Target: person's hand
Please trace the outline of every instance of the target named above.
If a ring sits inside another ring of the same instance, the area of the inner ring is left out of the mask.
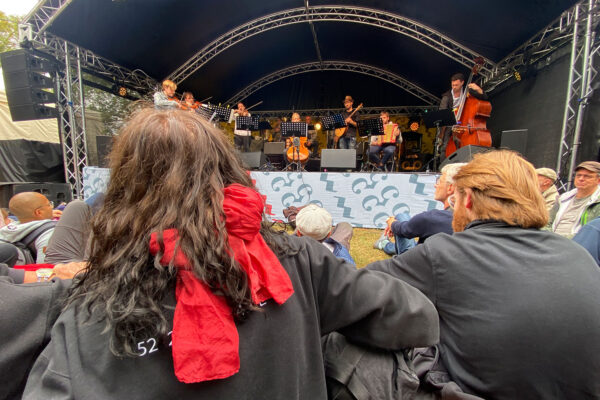
[[[392,236],[392,233],[390,228],[388,227],[386,227],[384,231],[384,236],[385,236],[389,238]]]
[[[475,83],[470,83],[468,86],[469,89],[471,89],[480,94],[483,94],[483,91],[481,87],[480,87]]]
[[[88,264],[85,260],[80,262],[75,262],[63,263],[55,265],[53,271],[55,276],[61,279],[72,279],[76,275],[86,269]]]
[[[348,124],[350,124],[352,121],[353,120],[349,117],[345,119],[345,123]]]
[[[59,219],[62,215],[63,212],[61,210],[55,209],[52,212],[52,218],[55,219]]]

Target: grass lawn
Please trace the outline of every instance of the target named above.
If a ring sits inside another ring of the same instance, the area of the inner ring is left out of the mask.
[[[350,245],[350,252],[355,261],[358,268],[361,268],[372,262],[391,258],[381,250],[373,249],[373,244],[380,236],[383,230],[379,229],[355,228],[353,230],[353,236]]]
[[[354,228],[353,231],[353,236],[350,245],[350,251],[351,255],[355,261],[358,268],[362,268],[370,263],[376,261],[392,258],[383,252],[383,251],[373,248],[373,245],[380,236],[383,231],[382,229]],[[280,230],[278,229],[286,230],[288,234],[293,234],[294,230],[290,225],[285,226],[281,224],[275,224],[275,229]]]

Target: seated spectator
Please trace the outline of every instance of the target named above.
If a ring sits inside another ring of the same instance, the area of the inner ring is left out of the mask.
[[[582,227],[577,234],[573,237],[573,241],[579,244],[587,250],[595,261],[600,267],[600,218],[596,218],[587,224]]]
[[[441,333],[439,348],[440,359],[452,379],[464,392],[488,399],[591,399],[600,397],[600,289],[600,270],[582,247],[563,237],[538,229],[545,225],[548,219],[544,201],[539,191],[534,167],[515,153],[503,150],[476,154],[472,162],[462,167],[454,178],[455,193],[449,200],[454,205],[453,236],[442,233],[428,239],[426,243],[391,259],[370,264],[366,269],[386,272],[420,289],[435,304],[439,314]]]
[[[50,331],[60,312],[66,292],[71,283],[70,279],[81,269],[81,265],[73,263],[56,265],[53,270],[49,280],[43,283],[29,284],[24,283],[40,281],[44,279],[37,276],[35,271],[26,271],[10,268],[0,263],[0,335],[3,345],[3,353],[0,359],[0,399],[20,399],[22,395],[29,372],[36,358],[50,340]]]
[[[557,175],[555,171],[549,168],[537,168],[536,171],[540,190],[545,201],[546,207],[549,212],[554,208],[558,201],[559,195],[558,191],[554,183],[555,183],[557,179]]]
[[[91,226],[90,222],[92,215],[92,208],[86,202],[79,200],[72,200],[66,207],[60,219],[55,226],[52,236],[49,240],[46,252],[45,262],[53,264],[82,261],[87,260],[87,244]]]
[[[0,240],[7,243],[18,244],[23,244],[24,248],[20,250],[16,265],[35,263],[39,264],[44,263],[46,246],[54,230],[55,223],[50,220],[54,217],[59,217],[63,213],[53,209],[53,203],[47,199],[44,195],[36,192],[23,192],[15,195],[10,199],[9,206],[10,212],[17,217],[18,221],[10,224],[0,229]],[[28,249],[30,250],[32,259],[29,259]],[[4,262],[7,260],[0,260]]]
[[[592,161],[586,161],[581,163],[576,167],[575,172],[574,183],[575,189],[565,193],[559,197],[559,207],[551,226],[552,231],[560,235],[571,238],[588,222],[600,216],[600,163]]]
[[[352,234],[352,227],[349,223],[343,222],[337,225],[332,234],[332,216],[327,210],[315,204],[309,204],[301,209],[296,216],[296,234],[299,236],[308,236],[320,242],[333,253],[336,257],[341,258],[354,265],[356,264],[349,252],[349,244]],[[346,246],[342,243],[348,243]]]
[[[65,308],[52,329],[52,339],[37,360],[28,379],[23,399],[70,398],[108,398],[246,399],[327,398],[320,336],[337,330],[353,341],[391,350],[428,345],[438,342],[438,318],[432,303],[415,288],[383,274],[360,270],[343,262],[314,240],[273,232],[264,221],[264,203],[225,134],[194,113],[153,109],[139,110],[117,136],[111,152],[111,175],[102,209],[93,219],[89,266],[82,278],[75,281]]]
[[[447,200],[454,192],[453,178],[460,169],[466,163],[453,163],[443,167],[441,171],[441,175],[436,182],[435,188],[434,199],[443,203],[445,210],[429,210],[418,214],[411,218],[408,212],[400,213],[393,217],[389,217],[386,222],[387,227],[382,236],[373,246],[382,250],[387,254],[391,255],[400,254],[415,246],[415,242],[414,238],[418,238],[418,244],[424,243],[427,238],[440,232],[452,234],[452,210]],[[386,238],[394,234],[395,242],[392,242]]]

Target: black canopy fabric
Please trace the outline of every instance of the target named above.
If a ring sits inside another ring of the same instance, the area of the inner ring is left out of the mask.
[[[165,78],[206,45],[233,28],[269,14],[289,9],[305,7],[304,0],[228,0],[222,1],[190,0],[73,0],[47,29],[55,34],[130,69],[141,69],[157,80]],[[309,6],[338,5],[364,7],[392,13],[422,23],[496,63],[553,21],[565,10],[574,4],[575,0],[507,0],[503,1],[445,0],[407,0],[309,1]],[[419,41],[389,30],[357,23],[324,21],[314,23],[322,59],[355,62],[387,70],[408,80],[437,96],[449,88],[449,76],[458,71],[468,74],[469,69]],[[318,61],[310,25],[305,22],[273,29],[248,38],[222,52],[189,77],[179,83],[178,91],[191,90],[198,99],[213,96],[212,101],[224,102],[242,89],[269,73],[301,63]],[[340,107],[342,98],[348,93],[367,106],[422,105],[423,101],[395,86],[377,78],[351,72],[328,72],[316,71],[283,79],[256,92],[245,101],[248,105],[262,100],[261,109],[323,108]]]

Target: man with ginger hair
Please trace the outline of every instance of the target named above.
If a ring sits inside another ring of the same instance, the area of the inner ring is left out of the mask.
[[[420,289],[437,307],[441,328],[439,349],[440,359],[452,379],[464,392],[488,399],[546,398],[598,398],[600,394],[600,343],[597,339],[600,335],[600,270],[589,254],[573,241],[540,229],[547,223],[548,214],[537,184],[536,172],[531,164],[512,151],[495,151],[476,155],[473,161],[461,168],[454,178],[455,192],[449,199],[454,208],[453,235],[441,233],[430,238],[423,244],[391,259],[374,263],[365,268],[386,272]]]

